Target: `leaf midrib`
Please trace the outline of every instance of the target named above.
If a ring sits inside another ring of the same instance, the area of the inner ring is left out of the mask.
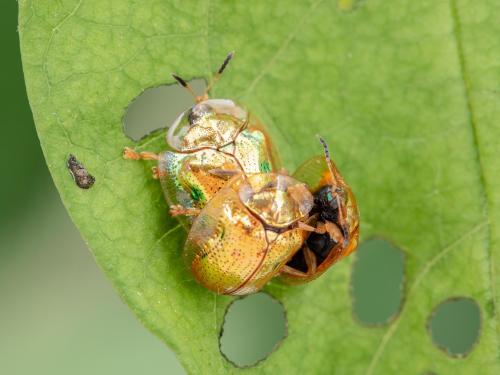
[[[422,277],[443,257],[449,254],[455,245],[480,229],[485,225],[487,230],[485,249],[489,263],[489,281],[492,292],[493,304],[493,311],[494,319],[497,320],[496,309],[496,297],[493,253],[492,251],[490,195],[487,186],[483,163],[481,156],[475,111],[472,103],[471,84],[467,67],[463,45],[461,30],[461,24],[459,16],[459,11],[455,0],[450,0],[450,13],[453,25],[453,32],[458,60],[460,75],[462,79],[464,97],[466,104],[468,119],[471,131],[471,135],[478,173],[480,183],[482,192],[482,201],[485,211],[486,221],[478,225],[447,246],[428,262],[425,263],[417,274],[412,285],[409,286],[408,297],[418,285]],[[392,338],[397,330],[401,317],[406,309],[404,305],[403,309],[383,336],[376,350],[368,368],[366,374],[371,375],[376,367],[388,343]]]

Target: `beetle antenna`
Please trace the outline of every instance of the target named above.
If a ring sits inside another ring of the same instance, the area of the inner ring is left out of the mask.
[[[321,136],[317,135],[317,137],[322,145],[323,146],[326,163],[331,174],[332,178],[336,184],[336,174],[334,170],[332,161],[330,157],[330,154],[328,146],[326,142]]]
[[[172,77],[184,88],[194,97],[197,102],[200,101],[198,96],[196,94],[193,89],[189,84],[189,83],[177,75],[176,74],[172,74]]]
[[[228,54],[220,67],[214,76],[211,83],[210,83],[205,91],[204,96],[204,97],[208,97],[208,92],[210,91],[220,78],[222,74],[233,57],[234,55],[234,51],[233,51]]]

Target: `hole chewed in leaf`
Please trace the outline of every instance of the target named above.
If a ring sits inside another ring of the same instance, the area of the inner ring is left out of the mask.
[[[353,302],[353,313],[360,322],[370,325],[378,325],[387,323],[397,315],[401,308],[403,297],[404,269],[405,257],[403,252],[384,239],[376,238],[362,242],[359,247],[356,260],[353,267],[351,290]]]
[[[83,189],[88,189],[93,186],[95,181],[95,177],[88,173],[85,167],[78,161],[74,155],[70,154],[67,161],[67,167],[71,175],[77,186]]]
[[[251,366],[264,359],[274,350],[285,337],[287,333],[286,317],[283,305],[267,294],[263,293],[258,293],[234,301],[227,309],[221,334],[220,341],[220,349],[222,353],[230,362],[239,367]]]
[[[461,297],[446,300],[438,305],[431,314],[428,321],[427,327],[434,343],[452,357],[463,357],[469,354],[479,337],[481,325],[481,316],[479,307],[473,299]]]
[[[168,85],[163,85],[146,89],[130,103],[126,110],[123,120],[123,129],[126,135],[136,142],[156,130],[170,126],[180,114],[194,104],[194,99],[190,94],[176,83]],[[195,91],[201,93],[205,90],[206,84],[205,80],[201,79],[194,79],[189,82]]]

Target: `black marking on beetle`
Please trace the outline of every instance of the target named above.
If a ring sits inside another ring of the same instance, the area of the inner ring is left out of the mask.
[[[194,125],[198,122],[205,116],[213,109],[212,107],[205,103],[199,103],[192,107],[188,110],[188,121],[190,125]]]
[[[83,189],[88,189],[93,186],[95,181],[95,177],[89,174],[85,167],[78,161],[74,155],[70,154],[67,161],[67,167],[71,175],[77,186]]]

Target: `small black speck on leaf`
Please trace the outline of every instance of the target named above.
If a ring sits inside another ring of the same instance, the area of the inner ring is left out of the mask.
[[[83,165],[78,161],[74,155],[70,154],[67,161],[67,167],[77,186],[83,189],[88,189],[94,185],[95,179],[92,175],[90,175]]]

